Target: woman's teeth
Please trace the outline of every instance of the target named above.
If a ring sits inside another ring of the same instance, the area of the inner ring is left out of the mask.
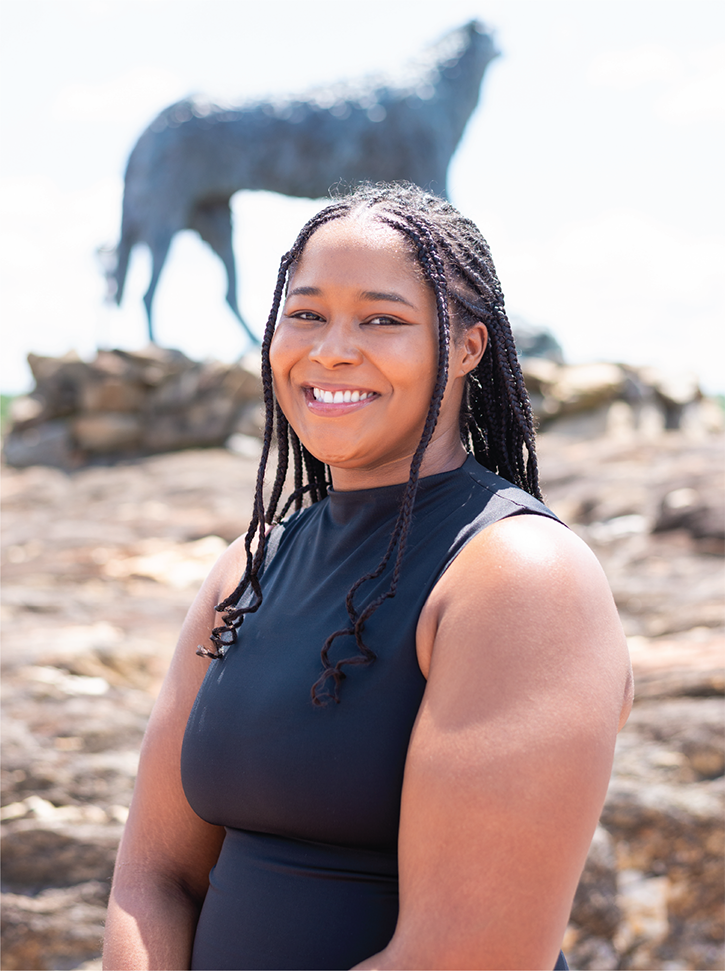
[[[363,401],[373,396],[373,392],[360,392],[356,390],[350,391],[351,390],[330,392],[314,387],[312,389],[314,398],[319,401],[326,403],[343,403]]]

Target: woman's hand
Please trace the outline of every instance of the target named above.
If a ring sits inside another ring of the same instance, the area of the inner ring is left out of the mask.
[[[576,888],[606,794],[616,734],[631,706],[631,675],[625,641],[607,583],[594,556],[576,536],[551,519],[528,515],[500,521],[483,532],[461,552],[436,586],[423,611],[418,628],[419,658],[429,682],[411,739],[405,770],[400,830],[400,915],[396,933],[387,948],[358,968],[475,969],[553,969]]]
[[[207,824],[192,811],[183,792],[180,774],[180,754],[186,723],[209,662],[195,654],[197,645],[206,643],[212,628],[220,622],[213,606],[235,587],[244,560],[243,542],[237,541],[223,554],[202,587],[187,616],[172,663],[156,703],[145,735],[132,805],[118,855],[109,906],[104,949],[104,968],[140,971],[144,969],[189,969],[197,919],[207,890],[209,871],[216,861],[224,836],[223,828]]]

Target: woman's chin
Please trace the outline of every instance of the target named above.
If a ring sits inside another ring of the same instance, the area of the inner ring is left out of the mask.
[[[367,460],[365,456],[323,448],[319,448],[311,447],[304,443],[308,451],[317,459],[332,469],[357,470],[367,470],[376,467],[376,462]]]
[[[372,456],[368,455],[365,449],[361,447],[361,443],[352,436],[343,437],[298,434],[305,448],[318,460],[331,467],[348,468],[352,469],[367,465]]]
[[[402,482],[407,478],[410,464],[418,442],[419,430],[415,429],[414,433],[406,437],[405,441],[394,443],[396,447],[384,448],[387,443],[381,442],[384,432],[374,435],[336,435],[300,434],[300,439],[305,448],[318,460],[332,469],[333,475],[336,470],[343,474],[347,482],[350,475],[358,473],[366,479],[380,475],[385,485],[392,472],[398,473],[398,468],[402,469]]]

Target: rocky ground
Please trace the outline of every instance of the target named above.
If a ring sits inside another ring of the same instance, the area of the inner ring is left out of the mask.
[[[129,804],[141,734],[186,608],[198,584],[223,546],[245,529],[255,468],[255,460],[221,449],[175,453],[68,473],[48,468],[2,469],[4,602],[3,609],[3,969],[96,969],[108,886],[116,847]],[[540,451],[548,502],[593,546],[607,573],[631,644],[639,698],[620,740],[609,795],[574,909],[565,944],[572,968],[708,969],[723,968],[723,549],[723,436],[705,432],[615,433],[594,439],[549,431],[541,437]]]

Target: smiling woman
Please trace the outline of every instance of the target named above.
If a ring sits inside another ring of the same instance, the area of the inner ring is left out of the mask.
[[[129,821],[119,854],[107,925],[105,968],[380,968],[564,968],[559,948],[578,879],[605,796],[616,734],[631,705],[631,678],[626,647],[610,593],[593,555],[546,508],[539,493],[531,413],[491,256],[478,230],[447,203],[412,186],[363,186],[313,217],[282,261],[261,354],[267,423],[250,530],[219,559],[191,609],[146,735]],[[265,474],[275,434],[278,466],[266,500]],[[293,490],[278,513],[291,459]]]

